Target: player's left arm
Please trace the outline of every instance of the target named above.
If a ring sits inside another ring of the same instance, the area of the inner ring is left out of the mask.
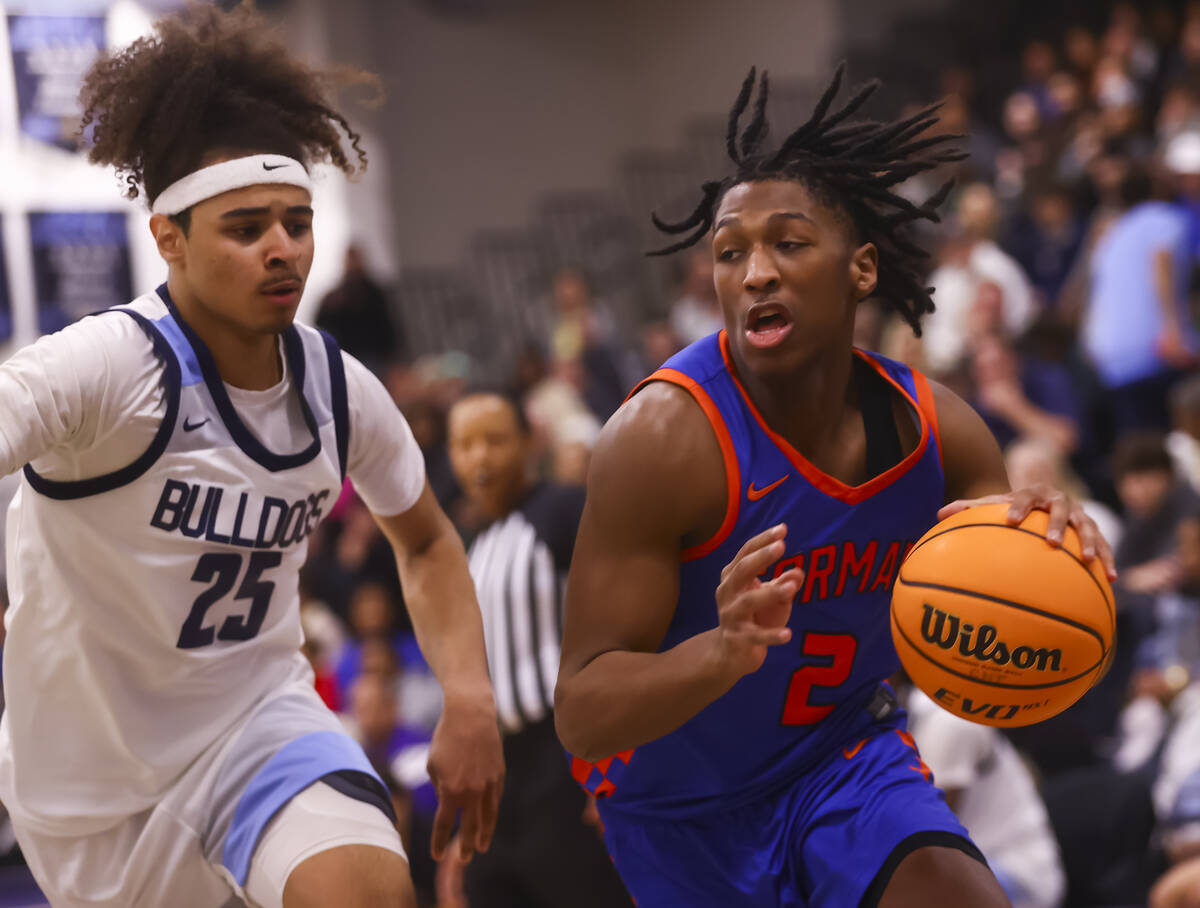
[[[1010,506],[1007,518],[1011,525],[1018,525],[1035,509],[1050,513],[1046,537],[1050,545],[1060,546],[1067,525],[1073,526],[1080,538],[1083,559],[1088,562],[1099,556],[1110,579],[1116,579],[1116,570],[1111,548],[1092,519],[1084,511],[1081,504],[1059,489],[1043,484],[1017,490],[1011,489],[1000,447],[982,419],[969,404],[941,384],[930,381],[937,412],[947,504],[938,512],[938,519],[942,520],[971,506],[1007,502]]]
[[[488,674],[481,617],[462,542],[433,495],[426,478],[423,455],[407,423],[381,382],[353,357],[343,354],[349,414],[347,473],[393,549],[407,605],[420,647],[443,690],[444,710],[433,736],[428,768],[438,796],[431,845],[436,860],[444,856],[458,811],[463,810],[459,846],[464,857],[487,847],[493,832],[505,775],[496,710]]]
[[[481,616],[461,539],[433,495],[427,481],[416,503],[403,514],[374,517],[394,550],[405,599],[421,650],[442,686],[444,701],[443,713],[433,735],[428,768],[439,797],[432,838],[434,858],[441,860],[450,839],[457,810],[463,809],[460,846],[464,859],[477,850],[487,850],[494,829],[505,772],[496,711],[486,660]]]

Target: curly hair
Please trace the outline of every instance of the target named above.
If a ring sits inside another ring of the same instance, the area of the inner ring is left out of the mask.
[[[926,202],[917,206],[891,189],[911,177],[945,163],[963,160],[967,155],[943,144],[962,137],[950,135],[919,136],[937,121],[938,104],[930,105],[904,119],[889,123],[848,120],[880,86],[877,79],[860,88],[842,108],[829,113],[845,73],[842,63],[807,121],[789,135],[773,153],[762,149],[768,130],[766,107],[769,86],[767,72],[762,73],[751,120],[739,136],[739,125],[755,91],[756,69],[751,67],[730,113],[726,141],[727,152],[737,169],[732,176],[702,184],[703,197],[691,215],[676,223],[663,222],[656,214],[650,215],[656,227],[668,234],[690,234],[680,241],[648,254],[665,255],[696,244],[711,228],[722,198],[731,187],[748,182],[783,180],[799,182],[823,202],[848,216],[860,241],[873,243],[878,251],[878,280],[875,295],[893,306],[920,337],[920,316],[933,310],[932,289],[924,286],[922,262],[929,255],[904,235],[904,227],[918,220],[938,221],[937,207],[946,199],[953,181],[946,182]]]
[[[91,162],[115,166],[128,199],[143,193],[151,201],[174,181],[199,168],[207,155],[215,151],[284,154],[309,164],[319,161],[330,162],[350,176],[365,168],[368,160],[358,135],[326,99],[327,88],[368,83],[381,96],[378,77],[346,67],[317,71],[297,61],[248,2],[228,12],[194,2],[179,13],[158,20],[153,34],[97,61],[84,78],[80,96],[84,110],[80,132],[94,123],[94,143],[88,155]],[[357,164],[343,150],[343,134],[352,147]]]

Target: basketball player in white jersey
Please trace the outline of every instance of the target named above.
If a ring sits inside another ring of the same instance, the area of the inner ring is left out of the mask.
[[[292,322],[314,252],[308,165],[325,159],[350,173],[342,131],[365,163],[356,135],[322,97],[323,76],[297,64],[251,12],[195,6],[158,24],[154,35],[95,65],[84,83],[85,120],[96,124],[92,161],[114,165],[151,204],[150,228],[169,267],[168,281],[154,292],[44,338],[0,365],[0,475],[25,468],[8,520],[7,556],[11,601],[3,671],[9,707],[0,724],[0,793],[30,866],[53,905],[121,908],[407,906],[416,904],[386,792],[363,754],[317,697],[301,647],[297,581],[309,535],[334,503],[348,474],[391,542],[420,644],[445,690],[445,711],[433,739],[429,766],[441,799],[433,836],[435,857],[443,854],[459,811],[466,854],[489,843],[503,779],[503,762],[478,610],[461,543],[431,495],[413,435],[377,379],[323,334]]]

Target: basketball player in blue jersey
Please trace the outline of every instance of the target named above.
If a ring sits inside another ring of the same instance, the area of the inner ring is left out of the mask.
[[[7,709],[0,724],[0,794],[34,874],[55,908],[414,906],[415,900],[388,793],[361,750],[319,699],[300,647],[298,576],[312,532],[350,478],[392,544],[419,642],[444,691],[445,710],[432,738],[429,769],[440,799],[433,831],[434,856],[442,857],[460,809],[462,853],[488,846],[503,782],[503,762],[478,607],[460,539],[432,496],[413,434],[378,379],[316,329],[292,324],[314,253],[311,164],[325,160],[352,174],[343,131],[365,166],[358,136],[324,98],[327,75],[298,64],[252,12],[195,5],[91,70],[84,81],[85,122],[96,124],[91,160],[117,166],[131,197],[143,193],[152,206],[149,225],[168,268],[167,283],[130,304],[87,318],[18,352],[0,367],[0,474],[25,469],[6,527],[10,598],[4,666]]]
[[[932,303],[920,280],[920,252],[897,230],[915,219],[931,219],[948,186],[923,205],[913,205],[890,190],[903,179],[960,157],[938,138],[923,138],[936,106],[890,125],[847,120],[876,87],[868,84],[839,111],[829,111],[842,77],[841,69],[808,120],[773,150],[765,149],[767,80],[764,72],[751,121],[739,136],[739,122],[756,88],[752,70],[731,113],[727,144],[736,175],[704,186],[704,197],[691,218],[659,228],[688,236],[663,253],[709,239],[726,329],[683,350],[640,385],[604,429],[591,465],[588,495],[569,580],[555,718],[577,779],[598,796],[609,852],[639,908],[827,907],[1007,906],[1005,894],[929,779],[885,680],[899,665],[889,634],[888,604],[897,569],[908,547],[941,517],[981,500],[1009,500],[1014,523],[1035,507],[1050,510],[1047,544],[1058,545],[1067,522],[1079,531],[1088,558],[1101,557],[1112,573],[1109,549],[1077,504],[1051,488],[1009,491],[1000,451],[979,417],[962,400],[903,365],[851,347],[855,306],[872,294],[893,304],[915,329]]]

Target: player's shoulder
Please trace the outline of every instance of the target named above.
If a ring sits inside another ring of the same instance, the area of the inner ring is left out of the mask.
[[[711,423],[687,389],[671,383],[655,381],[643,387],[621,407],[606,424],[593,451],[588,473],[589,509],[598,503],[617,514],[639,513],[639,520],[662,525],[681,536],[691,532],[708,511],[724,509],[725,489],[723,453]]]
[[[993,434],[978,412],[955,391],[938,381],[927,379],[934,402],[939,449],[945,480],[948,501],[963,497],[974,497],[973,489],[980,494],[1008,488],[1007,475],[1002,452]],[[982,485],[989,486],[988,492],[978,492]]]
[[[76,371],[85,370],[89,366],[104,366],[119,370],[126,369],[155,355],[153,342],[142,326],[119,307],[87,316],[53,333],[39,338],[30,348],[31,355],[46,359],[61,359],[69,362]]]
[[[620,461],[629,459],[669,469],[684,464],[701,449],[707,447],[712,434],[709,420],[695,397],[688,388],[666,380],[650,380],[628,398],[603,427],[593,456]]]
[[[399,415],[399,411],[382,379],[353,355],[344,350],[338,349],[344,375],[348,400],[352,410],[367,416]]]

